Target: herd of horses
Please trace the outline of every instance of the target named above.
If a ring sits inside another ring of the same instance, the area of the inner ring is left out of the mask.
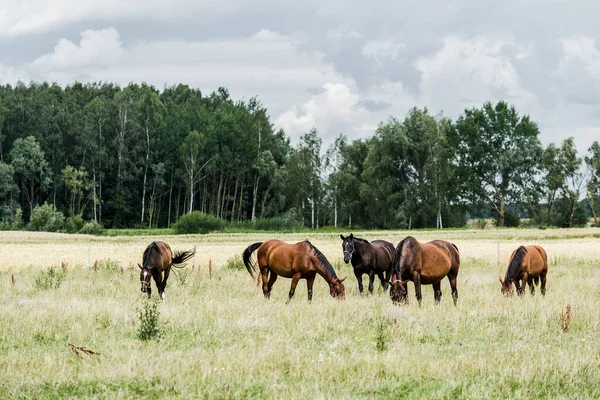
[[[437,239],[423,244],[409,235],[396,246],[385,240],[368,241],[351,235],[346,237],[341,235],[344,262],[352,264],[360,293],[363,293],[362,275],[367,274],[369,278],[368,290],[372,294],[375,276],[379,278],[384,291],[388,290],[393,303],[408,303],[408,281],[414,282],[416,298],[420,305],[422,300],[421,285],[433,285],[435,303],[442,301],[441,281],[448,276],[455,307],[458,299],[457,280],[460,264],[460,255],[457,246],[447,241]],[[293,244],[274,239],[249,245],[242,253],[243,263],[253,279],[261,280],[264,297],[269,298],[273,285],[279,276],[292,279],[287,303],[291,300],[300,279],[307,279],[308,301],[312,301],[314,280],[318,274],[329,284],[331,297],[345,299],[344,278],[340,279],[323,253],[307,240]],[[512,253],[504,279],[499,277],[502,294],[511,295],[515,286],[519,295],[523,294],[528,283],[532,296],[535,291],[534,284],[541,282],[541,294],[545,295],[548,266],[546,252],[541,246],[521,246]],[[143,264],[138,264],[140,271],[141,291],[151,296],[151,277],[153,278],[162,300],[171,268],[180,267],[195,254],[195,250],[173,252],[166,242],[154,241],[143,252]],[[256,263],[251,257],[256,251]]]

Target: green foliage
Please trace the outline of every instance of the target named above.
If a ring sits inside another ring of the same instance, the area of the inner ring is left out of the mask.
[[[378,352],[383,352],[388,350],[389,346],[388,342],[390,337],[388,323],[383,319],[378,322],[376,326],[375,341],[375,347]]]
[[[551,216],[551,224],[554,226],[563,228],[572,227],[584,227],[588,222],[588,217],[584,205],[579,202],[574,203],[568,198],[562,197],[557,201]]]
[[[159,302],[155,300],[148,299],[143,301],[140,307],[138,307],[139,326],[137,335],[139,339],[145,341],[160,338],[162,333],[159,323],[160,316],[160,312],[158,308]]]
[[[487,220],[482,218],[478,219],[477,219],[475,223],[475,228],[478,229],[482,230],[486,228],[487,226]]]
[[[177,234],[202,234],[222,230],[225,226],[225,222],[219,218],[211,215],[208,215],[198,211],[195,211],[190,214],[184,214],[173,226],[173,228]]]
[[[252,230],[275,231],[297,231],[303,229],[301,223],[297,220],[285,218],[256,218],[258,219],[238,222],[233,222],[228,224],[228,230]]]
[[[516,227],[520,226],[520,217],[518,213],[510,212],[511,211],[506,211],[504,217],[504,227]],[[494,221],[495,226],[500,226],[499,222],[499,218],[496,218]]]
[[[84,234],[97,235],[101,235],[104,233],[104,229],[102,225],[97,222],[93,221],[88,221],[90,222],[87,222],[80,228],[79,233]]]
[[[73,217],[71,217],[67,218],[64,225],[64,229],[69,233],[75,233],[80,232],[86,223],[85,222],[82,216],[80,214]]]
[[[240,256],[239,255],[235,255],[234,257],[228,259],[223,267],[228,270],[244,270],[245,266]]]
[[[62,212],[57,211],[55,207],[46,203],[42,204],[44,205],[36,206],[31,217],[29,225],[29,230],[40,231],[45,231],[52,232],[60,230],[64,224],[64,216]]]
[[[186,286],[188,282],[188,279],[190,274],[190,270],[186,268],[182,268],[184,269],[172,270],[173,271],[171,272],[175,274],[178,284],[181,286]]]
[[[64,272],[59,271],[59,269],[53,266],[52,266],[47,269],[40,272],[38,276],[35,280],[36,289],[41,290],[56,289],[60,287],[63,282],[65,277]]]

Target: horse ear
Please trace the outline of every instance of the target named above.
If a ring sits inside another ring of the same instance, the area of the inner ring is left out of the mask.
[[[346,280],[347,277],[345,277],[339,280],[340,284],[341,283],[345,280]]]
[[[141,265],[139,263],[137,264],[139,268],[139,269],[143,269]]]
[[[499,276],[498,278],[501,284],[504,284],[502,278]]]
[[[341,233],[340,236],[341,240],[345,240],[345,238]]]
[[[410,280],[405,280],[401,282],[403,286],[407,285],[405,284]]]
[[[353,233],[351,233],[349,237],[351,240],[353,237]]]

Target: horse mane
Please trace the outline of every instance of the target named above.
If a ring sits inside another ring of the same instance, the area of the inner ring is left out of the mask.
[[[353,237],[353,239],[367,244],[370,244],[370,242],[365,239],[356,237]]]
[[[396,250],[394,256],[393,265],[393,269],[394,273],[398,276],[401,276],[399,268],[400,268],[399,263],[400,256],[398,256],[402,253],[403,247],[405,243],[408,239],[415,239],[411,236],[407,236],[406,238],[401,241],[400,242],[396,248]]]
[[[516,251],[509,265],[505,279],[504,284],[505,286],[509,285],[513,281],[515,281],[519,274],[523,260],[527,253],[527,249],[523,246],[520,246]]]
[[[333,267],[329,261],[327,259],[324,254],[319,251],[310,241],[306,240],[305,242],[309,245],[312,250],[314,254],[317,258],[322,266],[324,267],[327,272],[331,274],[332,277],[337,277],[337,276]]]
[[[150,269],[147,266],[148,262],[153,251],[156,250],[158,251],[158,247],[156,243],[156,242],[153,241],[145,250],[143,254],[143,268]]]

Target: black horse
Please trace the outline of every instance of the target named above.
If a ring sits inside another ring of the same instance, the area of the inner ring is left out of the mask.
[[[143,254],[143,265],[138,264],[140,271],[141,291],[151,296],[151,290],[150,279],[153,278],[163,301],[165,297],[164,292],[171,268],[174,267],[181,268],[183,263],[191,258],[195,253],[195,248],[188,251],[179,251],[174,254],[167,243],[159,241],[155,241],[148,245]]]
[[[393,264],[395,249],[392,243],[382,240],[376,240],[369,242],[365,239],[354,237],[352,233],[348,237],[340,236],[343,242],[342,247],[344,255],[344,261],[346,264],[351,261],[358,283],[358,287],[361,294],[363,293],[362,274],[369,274],[369,285],[368,290],[372,295],[375,275],[379,277],[384,290],[387,290],[389,280]]]

